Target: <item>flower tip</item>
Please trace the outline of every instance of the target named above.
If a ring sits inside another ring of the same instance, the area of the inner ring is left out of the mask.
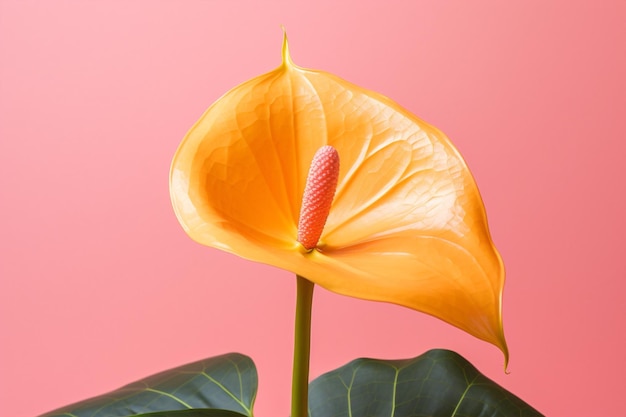
[[[282,66],[291,66],[293,65],[293,61],[292,61],[289,53],[288,40],[287,36],[286,29],[283,24],[281,27],[283,31],[283,40],[281,54],[282,52]]]
[[[509,352],[507,346],[505,345],[503,350],[504,356],[504,373],[508,375],[510,372],[508,369],[509,361],[510,357],[509,356]]]

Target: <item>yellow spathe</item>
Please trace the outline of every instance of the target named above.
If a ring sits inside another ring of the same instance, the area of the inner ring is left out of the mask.
[[[329,290],[352,297],[395,303],[435,316],[501,349],[508,361],[508,352],[502,328],[501,302],[504,280],[504,265],[489,235],[484,207],[476,185],[463,159],[442,132],[406,111],[390,99],[357,86],[328,73],[300,68],[291,62],[285,38],[282,64],[276,69],[235,87],[212,105],[186,135],[172,162],[170,188],[174,209],[185,231],[197,242],[296,273]],[[338,150],[341,166],[336,194],[317,248],[308,252],[296,240],[301,203],[310,163],[317,149],[328,144]]]

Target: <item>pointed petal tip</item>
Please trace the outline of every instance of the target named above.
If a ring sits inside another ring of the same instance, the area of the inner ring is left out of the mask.
[[[504,373],[508,375],[511,372],[508,370],[509,360],[510,358],[508,348],[505,344],[501,349],[504,355]]]
[[[504,331],[501,323],[500,322],[499,334],[497,335],[495,340],[491,339],[490,343],[497,347],[502,353],[504,358],[504,362],[503,366],[505,374],[509,374],[508,368],[510,357],[509,351],[506,339],[504,335]]]
[[[284,25],[280,25],[283,32],[282,55],[282,66],[284,67],[293,66],[293,61],[292,61],[289,53],[288,40],[286,29]]]

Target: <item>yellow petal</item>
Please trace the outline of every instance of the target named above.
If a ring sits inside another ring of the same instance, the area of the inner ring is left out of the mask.
[[[248,259],[269,264],[294,272],[332,291],[359,298],[396,303],[430,314],[497,346],[508,356],[501,320],[501,296],[505,279],[502,261],[490,238],[483,204],[473,178],[461,157],[443,133],[414,116],[387,98],[354,85],[328,73],[299,68],[290,61],[285,41],[283,49],[283,63],[275,70],[237,86],[213,104],[187,134],[174,157],[171,173],[171,196],[176,213],[186,232],[199,243],[231,252]],[[341,162],[338,188],[318,249],[309,253],[296,241],[299,211],[309,166],[315,152],[325,144],[337,148]]]

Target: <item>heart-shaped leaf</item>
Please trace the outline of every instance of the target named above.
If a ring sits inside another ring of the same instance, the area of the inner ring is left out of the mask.
[[[163,411],[159,412],[143,414],[132,416],[135,417],[245,417],[244,415],[236,412],[227,410],[211,409],[187,409],[185,410]]]
[[[432,350],[413,359],[395,360],[357,359],[314,380],[309,386],[309,417],[373,417],[454,416],[477,417],[481,416],[500,417],[518,416],[522,417],[541,416],[539,412],[483,375],[469,362],[454,352],[446,350]]]
[[[42,415],[41,417],[126,417],[159,412],[170,412],[174,410],[202,409],[177,413],[155,414],[155,416],[174,415],[181,417],[210,417],[241,415],[251,417],[253,404],[256,396],[258,379],[256,369],[251,359],[238,353],[231,353],[202,360],[156,374],[127,385],[109,393],[60,408]]]

